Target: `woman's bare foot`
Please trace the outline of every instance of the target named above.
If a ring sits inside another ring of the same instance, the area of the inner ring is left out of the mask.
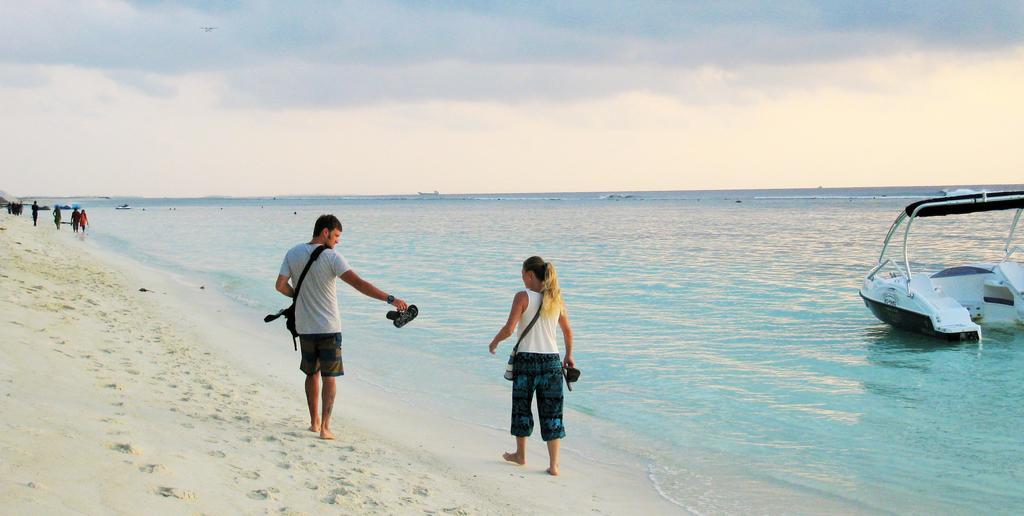
[[[558,466],[551,466],[545,471],[548,473],[553,476],[558,476],[559,474],[559,470]]]
[[[320,431],[320,438],[326,440],[332,440],[335,438],[333,434],[326,428],[322,428]]]
[[[526,465],[525,457],[520,457],[518,454],[510,452],[503,453],[503,457],[506,461],[518,464],[519,465]]]
[[[310,424],[309,431],[316,433],[320,433],[320,421],[318,420]]]

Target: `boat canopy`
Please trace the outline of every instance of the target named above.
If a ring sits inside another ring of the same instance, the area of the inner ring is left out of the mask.
[[[905,208],[906,215],[910,217],[927,217],[965,214],[979,212],[1013,209],[1024,209],[1024,191],[1009,191],[1007,192],[985,193],[926,199],[912,203]]]
[[[1024,191],[989,192],[928,199],[912,203],[899,213],[886,235],[877,265],[868,274],[866,279],[871,280],[885,265],[896,262],[885,257],[890,242],[899,227],[906,221],[903,240],[903,261],[901,265],[907,278],[912,278],[909,255],[909,237],[912,224],[916,217],[929,217],[1003,210],[1017,210],[1011,225],[1004,249],[1005,254],[1002,261],[1007,261],[1015,252],[1024,252],[1024,247],[1013,245],[1016,228],[1024,213]],[[910,284],[908,280],[907,287],[910,293]],[[964,272],[958,269],[958,273]]]

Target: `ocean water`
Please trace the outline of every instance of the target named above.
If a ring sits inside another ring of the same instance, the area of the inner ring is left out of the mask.
[[[904,204],[938,193],[938,187],[907,188],[572,194],[511,194],[420,198],[416,196],[229,199],[130,199],[82,200],[93,224],[88,239],[146,263],[191,276],[230,297],[260,325],[262,316],[287,304],[272,286],[286,248],[309,239],[314,218],[321,213],[335,213],[346,226],[339,248],[360,275],[421,308],[418,320],[398,331],[383,318],[388,308],[339,283],[348,370],[355,376],[448,417],[496,428],[508,427],[508,383],[500,378],[512,339],[492,357],[485,348],[506,317],[513,295],[522,288],[518,270],[523,259],[536,253],[556,263],[576,338],[576,359],[584,374],[577,390],[567,394],[567,455],[639,468],[660,494],[687,512],[703,514],[766,512],[1021,513],[1024,500],[1024,327],[986,327],[982,343],[948,344],[885,326],[871,315],[857,294],[862,277],[875,263],[888,227]],[[918,270],[999,257],[1012,212],[920,220],[914,225],[912,258]],[[113,210],[121,202],[132,203],[133,211]]]

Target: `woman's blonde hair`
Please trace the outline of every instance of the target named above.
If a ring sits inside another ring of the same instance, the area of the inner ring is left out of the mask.
[[[557,317],[564,313],[565,309],[560,287],[558,281],[556,268],[551,262],[545,262],[540,256],[532,256],[523,262],[523,270],[532,272],[542,283],[541,293],[543,297],[543,303],[541,311],[541,315],[545,317]]]

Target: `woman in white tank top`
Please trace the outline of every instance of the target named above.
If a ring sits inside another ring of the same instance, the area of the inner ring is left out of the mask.
[[[535,255],[523,262],[522,277],[526,290],[516,294],[507,322],[490,343],[489,350],[494,354],[500,342],[515,334],[522,338],[514,360],[515,377],[513,381],[512,398],[511,432],[516,438],[516,451],[503,453],[504,460],[525,466],[526,440],[532,433],[534,421],[531,405],[535,393],[542,438],[547,444],[549,455],[548,474],[559,475],[559,448],[561,439],[565,436],[563,421],[563,366],[574,367],[572,334],[558,282],[554,265]],[[561,361],[555,331],[556,326],[561,328],[565,344],[565,358]],[[534,326],[523,336],[524,331],[539,310],[540,314]]]

